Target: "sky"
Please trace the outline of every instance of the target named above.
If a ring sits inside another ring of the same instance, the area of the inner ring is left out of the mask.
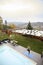
[[[22,22],[30,22],[28,21],[33,22],[43,22],[43,0],[0,0],[0,16],[4,19],[2,20],[7,20],[9,22],[15,22],[13,21]]]

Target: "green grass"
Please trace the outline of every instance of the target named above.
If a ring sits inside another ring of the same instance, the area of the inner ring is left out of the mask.
[[[18,41],[18,44],[24,47],[30,46],[32,48],[30,49],[36,52],[41,54],[41,53],[43,50],[43,41],[40,41],[40,40],[28,37],[25,37],[21,35],[17,34],[14,35],[14,34],[13,33],[14,37],[13,35],[13,38]]]

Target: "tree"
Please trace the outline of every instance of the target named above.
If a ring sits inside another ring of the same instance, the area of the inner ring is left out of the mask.
[[[9,25],[11,29],[15,29],[16,27],[16,25],[12,24]]]
[[[31,25],[30,20],[27,26],[27,30],[30,30],[30,35],[32,33],[33,27]]]
[[[7,21],[5,19],[5,27],[6,31],[8,27],[7,25]]]
[[[3,30],[7,30],[8,29],[7,22],[5,19],[5,24],[3,24]]]
[[[33,28],[31,25],[30,20],[27,26],[27,29],[32,30]]]
[[[5,25],[7,25],[7,21],[5,19]]]
[[[1,15],[0,18],[0,30],[2,30],[3,26],[2,24],[3,22]]]

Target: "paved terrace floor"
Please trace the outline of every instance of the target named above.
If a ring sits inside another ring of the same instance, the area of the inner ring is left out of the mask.
[[[7,43],[9,44],[5,44],[7,45],[18,51],[23,54],[27,57],[33,60],[38,64],[36,65],[43,65],[43,60],[42,62],[43,58],[42,60],[41,55],[33,51],[30,52],[30,55],[27,50],[27,49],[19,45],[15,46],[11,45],[13,44]]]

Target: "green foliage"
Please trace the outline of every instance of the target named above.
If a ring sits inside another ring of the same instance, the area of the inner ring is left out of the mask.
[[[7,30],[10,29],[10,26],[7,25],[7,21],[5,19],[5,24],[3,24],[3,30]]]
[[[7,30],[12,28],[11,27],[7,25],[3,25],[3,30]]]
[[[2,24],[3,22],[1,15],[0,18],[0,30],[2,30],[3,26]]]
[[[8,29],[7,22],[5,19],[5,25],[3,25],[3,29],[6,30]]]
[[[1,21],[0,22],[0,31],[2,27]]]
[[[32,30],[33,28],[31,25],[30,20],[27,26],[27,29]]]

